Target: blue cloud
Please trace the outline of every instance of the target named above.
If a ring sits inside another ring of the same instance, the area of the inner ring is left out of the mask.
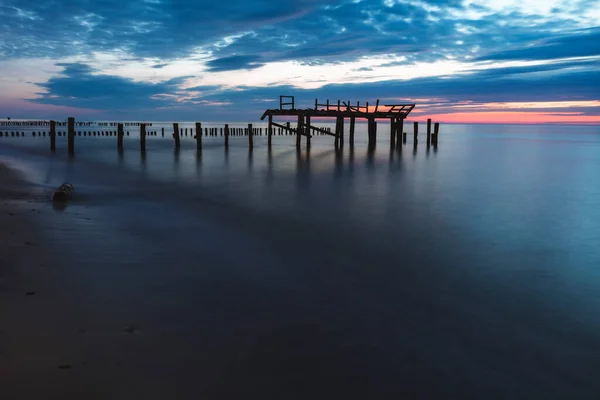
[[[158,84],[139,82],[115,76],[101,75],[94,74],[94,70],[90,66],[78,63],[71,64],[57,64],[65,68],[61,76],[55,77],[46,82],[37,85],[46,91],[40,93],[41,97],[31,101],[39,103],[101,110],[124,111],[134,111],[174,105],[175,101],[170,97],[164,95],[171,95],[175,93],[178,87],[186,77],[182,77]]]
[[[575,34],[549,38],[540,41],[534,45],[523,48],[519,48],[490,54],[480,57],[476,60],[544,60],[575,57],[583,57],[596,56],[600,55],[600,29],[588,29]]]
[[[232,56],[214,59],[207,62],[207,66],[209,67],[209,71],[224,71],[240,69],[253,69],[265,65],[257,61],[261,58],[260,57],[251,55],[247,55],[241,56],[234,55]]]

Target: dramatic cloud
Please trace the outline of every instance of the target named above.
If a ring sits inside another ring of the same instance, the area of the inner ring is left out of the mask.
[[[511,111],[540,112],[537,108],[525,106],[524,101],[557,105],[548,112],[565,112],[557,102],[600,100],[600,27],[600,0],[450,0],[233,0],[226,2],[183,0],[0,0],[0,99],[3,104],[30,102],[38,105],[72,107],[126,117],[145,116],[167,119],[177,117],[251,118],[280,94],[293,94],[310,103],[315,97],[358,100],[391,99],[436,99],[444,101],[418,101],[421,112],[463,113],[461,104],[482,105],[468,108],[470,112],[490,111],[486,104],[512,103]],[[596,108],[579,105],[565,108],[580,115],[597,116]],[[236,114],[229,114],[225,105],[236,106]]]

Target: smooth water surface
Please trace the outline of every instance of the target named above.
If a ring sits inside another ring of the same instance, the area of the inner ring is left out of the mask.
[[[122,350],[141,374],[120,389],[152,397],[178,387],[184,397],[196,392],[214,398],[260,394],[267,398],[341,398],[351,395],[369,398],[447,396],[460,398],[595,398],[600,392],[600,145],[599,126],[510,126],[442,125],[438,149],[427,148],[423,132],[415,149],[410,125],[407,142],[400,150],[389,148],[389,127],[380,123],[376,151],[367,152],[365,125],[357,125],[356,145],[335,152],[332,137],[320,136],[297,152],[293,136],[274,136],[272,151],[267,150],[265,136],[254,137],[254,151],[248,151],[247,137],[231,137],[229,149],[225,150],[222,137],[204,137],[202,151],[197,153],[194,139],[183,137],[181,150],[175,153],[168,124],[166,137],[148,137],[146,154],[141,154],[135,133],[126,138],[124,154],[117,153],[115,137],[76,137],[76,157],[66,157],[66,138],[58,138],[58,151],[51,156],[48,137],[0,138],[0,156],[25,172],[39,191],[38,201],[46,201],[48,192],[65,180],[76,185],[77,199],[42,223],[50,239],[63,246],[69,279],[85,288],[81,307],[91,321],[109,320],[116,314],[137,320],[145,335],[135,347]]]

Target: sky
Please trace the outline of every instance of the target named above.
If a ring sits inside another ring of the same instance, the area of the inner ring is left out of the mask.
[[[0,118],[51,118],[59,120],[71,116],[84,120],[247,121],[257,120],[267,108],[279,108],[279,95],[295,96],[298,108],[314,107],[315,100],[345,101],[390,104],[417,103],[412,117],[451,123],[600,123],[600,0],[227,0],[0,0]]]

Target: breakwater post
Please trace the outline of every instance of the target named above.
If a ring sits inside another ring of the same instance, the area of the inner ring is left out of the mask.
[[[52,120],[51,122],[50,120],[50,135],[49,133],[50,139],[50,148],[52,152],[55,152],[56,150],[56,122]]]
[[[142,123],[140,126],[140,150],[143,152],[147,151],[146,150],[146,124]]]
[[[68,120],[68,124],[67,128],[68,132],[68,153],[69,155],[73,155],[75,151],[74,145],[75,133],[75,122],[73,117],[69,117]]]
[[[437,146],[438,143],[439,127],[440,124],[436,122],[434,125],[434,134],[432,138],[432,142],[434,146]]]
[[[175,148],[178,149],[180,148],[180,136],[179,127],[178,123],[173,123],[173,128],[174,132],[173,135],[175,142]]]
[[[196,122],[195,125],[196,134],[195,139],[196,139],[197,149],[200,150],[202,149],[202,127],[200,122]]]
[[[225,133],[224,131],[225,139],[225,146],[226,150],[228,148],[229,140],[230,131],[229,126],[228,124],[225,124]]]
[[[123,139],[124,135],[123,128],[123,124],[121,123],[118,124],[117,137],[117,146],[119,151],[122,151],[123,149]]]
[[[432,120],[431,119],[427,119],[427,146],[430,146],[431,142],[431,124]]]
[[[414,146],[417,146],[418,142],[418,122],[415,121],[414,124]]]
[[[248,134],[249,148],[252,149],[253,149],[253,129],[252,124],[248,124]]]

